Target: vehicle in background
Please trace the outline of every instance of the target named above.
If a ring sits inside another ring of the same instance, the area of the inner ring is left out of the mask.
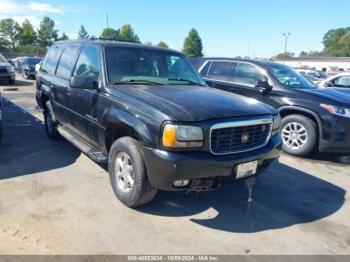
[[[2,123],[3,119],[2,121],[3,116],[2,105],[2,96],[0,91],[0,142],[2,138]]]
[[[0,56],[0,81],[8,81],[11,85],[15,84],[15,72],[14,68],[5,58],[1,53]]]
[[[314,84],[314,85],[318,86],[319,83],[322,82],[322,79],[315,77],[311,75],[306,74],[306,75],[303,76],[306,78]]]
[[[107,162],[112,187],[118,199],[127,206],[134,207],[151,201],[159,189],[168,190],[206,191],[217,188],[223,183],[229,183],[238,179],[250,177],[263,171],[280,155],[281,139],[279,134],[280,116],[274,108],[241,96],[230,94],[208,87],[183,54],[173,50],[145,45],[110,41],[62,41],[51,46],[43,62],[37,81],[37,100],[43,109],[47,135],[51,138],[57,138],[59,134],[75,145],[94,160],[100,162]]]
[[[312,69],[303,69],[297,68],[296,70],[300,73],[306,76],[312,76],[312,77],[320,79],[320,80],[328,78],[327,77],[327,73],[325,72]]]
[[[17,57],[10,60],[11,66],[12,64],[14,68],[16,73],[20,73],[18,74],[22,73],[22,67],[21,69],[22,64],[21,63],[21,59],[24,57]]]
[[[327,89],[318,89],[302,75],[288,66],[268,61],[244,60],[225,58],[207,58],[201,60],[198,70],[210,86],[223,90],[253,98],[270,105],[279,110],[282,119],[281,130],[284,151],[290,154],[302,156],[312,153],[315,149],[321,152],[350,153],[350,90],[343,90],[331,88]]]
[[[40,70],[42,63],[43,60],[40,61],[40,62],[35,65],[35,75],[37,76]]]
[[[28,79],[34,79],[36,78],[35,67],[39,62],[40,64],[41,59],[36,57],[25,57],[21,59],[20,58],[21,67],[21,71],[23,78]]]
[[[339,73],[339,74],[332,76],[325,80],[317,84],[318,87],[323,88],[331,87],[346,88],[350,88],[350,73]]]

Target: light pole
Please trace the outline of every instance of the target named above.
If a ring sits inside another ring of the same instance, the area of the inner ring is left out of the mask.
[[[290,32],[288,33],[283,33],[283,35],[285,38],[285,42],[284,53],[287,53],[287,48],[288,38],[290,37],[291,33]]]

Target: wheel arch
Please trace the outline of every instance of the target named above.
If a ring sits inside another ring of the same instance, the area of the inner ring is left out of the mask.
[[[103,117],[102,124],[105,128],[104,140],[105,144],[105,148],[108,153],[114,141],[122,137],[129,136],[137,140],[143,144],[152,145],[156,144],[154,139],[147,125],[138,118],[132,114],[123,110],[119,109],[111,108],[105,113]]]
[[[294,106],[284,106],[278,109],[278,110],[282,118],[289,115],[296,114],[302,115],[309,118],[314,121],[317,125],[318,131],[317,135],[318,133],[319,139],[322,135],[322,123],[320,117],[314,112],[308,109],[300,107]]]

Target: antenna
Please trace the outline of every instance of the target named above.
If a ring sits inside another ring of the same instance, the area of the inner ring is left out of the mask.
[[[107,12],[106,14],[106,20],[107,28],[109,28],[109,20]]]

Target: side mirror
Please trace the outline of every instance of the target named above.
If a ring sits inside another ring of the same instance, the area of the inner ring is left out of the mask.
[[[70,80],[70,85],[72,88],[81,89],[96,89],[97,87],[97,81],[95,81],[92,77],[84,76],[73,76]]]
[[[264,94],[272,90],[272,86],[269,84],[268,80],[260,80],[256,82],[255,87],[261,90],[259,91]]]

